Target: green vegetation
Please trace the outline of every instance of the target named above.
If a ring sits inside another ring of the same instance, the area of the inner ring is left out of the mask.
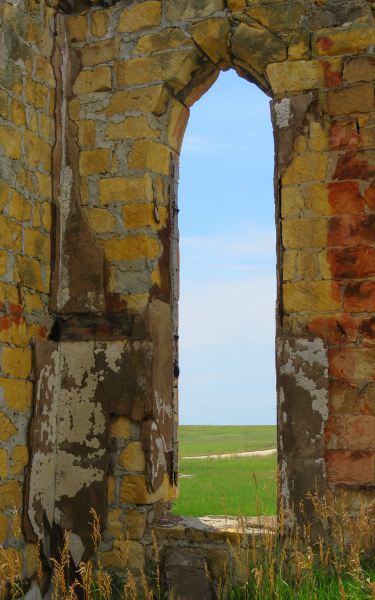
[[[233,453],[237,452],[276,448],[276,426],[271,425],[269,426],[179,426],[179,440],[180,454],[181,458],[188,456],[194,456],[214,454]]]
[[[180,495],[173,508],[175,513],[188,516],[225,515],[235,516],[242,515],[250,516],[258,514],[269,515],[276,514],[276,455],[266,457],[230,458],[195,460],[182,460],[180,466],[180,472],[182,476],[180,480]],[[259,496],[261,505],[259,509],[257,505],[257,496]]]

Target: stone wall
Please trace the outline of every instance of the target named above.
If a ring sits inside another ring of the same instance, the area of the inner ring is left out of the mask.
[[[58,528],[73,530],[72,554],[75,561],[90,554],[89,508],[95,508],[105,529],[101,561],[113,569],[123,570],[122,537],[129,536],[131,547],[127,562],[130,567],[143,568],[152,525],[176,494],[178,466],[177,438],[178,320],[178,157],[191,106],[213,85],[221,69],[232,68],[271,97],[275,144],[275,193],[278,265],[277,356],[280,493],[289,523],[293,523],[293,510],[309,490],[332,490],[351,513],[374,497],[375,416],[374,275],[375,206],[374,5],[368,0],[155,0],[110,2],[7,0],[0,7],[0,149],[2,249],[0,253],[2,306],[1,329],[2,355],[0,433],[0,539],[10,548],[28,549],[27,572],[32,572],[33,541],[55,539]],[[11,523],[14,503],[22,515],[22,536],[15,540]]]

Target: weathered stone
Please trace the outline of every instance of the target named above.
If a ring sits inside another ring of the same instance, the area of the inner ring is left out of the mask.
[[[331,115],[345,115],[358,112],[369,112],[374,110],[374,89],[373,85],[367,84],[363,84],[355,87],[341,90],[333,90],[328,93],[328,108]]]
[[[128,471],[132,472],[136,471],[141,472],[145,472],[145,456],[144,452],[142,448],[141,442],[130,442],[128,446],[121,452],[119,460],[119,464]]]
[[[324,72],[323,65],[318,61],[313,61],[299,60],[301,61],[279,62],[274,62],[268,65],[266,71],[271,86],[274,93],[278,95],[287,92],[291,92],[321,88],[324,82]]]
[[[214,597],[210,582],[207,576],[204,559],[191,551],[184,549],[174,549],[169,551],[165,554],[163,567],[167,590],[172,596],[180,598],[180,600],[194,600],[197,598],[204,600],[212,600]]]
[[[126,202],[149,201],[153,200],[152,182],[149,175],[145,175],[144,177],[120,177],[100,179],[99,182],[99,202],[104,205],[120,202],[124,203]]]
[[[271,63],[286,60],[287,49],[284,41],[267,30],[259,29],[249,26],[242,22],[231,37],[231,51],[237,59],[239,59],[243,65],[247,65],[257,73],[263,74],[267,66]]]
[[[224,67],[229,67],[230,63],[229,48],[229,39],[230,29],[228,21],[225,19],[208,19],[194,24],[192,28],[192,37],[195,42],[212,61],[219,66]]]
[[[142,53],[149,53],[161,51],[168,49],[172,49],[191,44],[191,38],[186,35],[184,31],[176,27],[171,27],[156,33],[147,34],[141,37],[138,41],[136,47],[137,52]]]
[[[125,8],[121,13],[118,27],[118,31],[121,33],[127,32],[128,33],[135,32],[139,30],[154,26],[159,25],[161,20],[161,4],[160,0],[147,0],[147,1]]]
[[[193,18],[199,18],[214,14],[216,11],[220,11],[225,8],[225,4],[224,0],[167,0],[167,18],[171,21],[180,21]]]

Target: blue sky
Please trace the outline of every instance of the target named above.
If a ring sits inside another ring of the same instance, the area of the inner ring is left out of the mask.
[[[233,70],[222,74],[214,86],[193,106],[181,153],[179,195],[179,220],[181,244],[180,343],[180,423],[185,424],[272,424],[276,422],[274,350],[274,320],[276,285],[275,264],[276,260],[273,183],[273,140],[268,98],[253,85],[238,77]]]

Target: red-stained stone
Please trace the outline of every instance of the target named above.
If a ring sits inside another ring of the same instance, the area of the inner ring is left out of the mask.
[[[330,420],[330,430],[328,438],[326,442],[328,449],[335,450],[355,450],[366,451],[370,450],[375,451],[375,417],[372,415],[353,415],[342,414],[333,416]]]
[[[329,349],[329,376],[335,378],[345,381],[354,382],[363,380],[368,381],[375,381],[375,348],[370,348],[347,347],[343,348],[333,348]]]
[[[375,281],[359,281],[357,282],[350,282],[346,287],[344,294],[344,310],[350,312],[371,312],[375,311]]]
[[[351,452],[329,451],[326,454],[326,467],[327,479],[331,482],[363,485],[373,483],[375,475],[374,470],[374,454],[370,452]]]
[[[327,51],[331,49],[334,44],[334,41],[327,37],[323,37],[319,39],[317,43],[320,48],[325,51]]]
[[[0,331],[6,330],[10,328],[12,322],[10,317],[6,316],[0,318]]]
[[[358,323],[358,331],[363,343],[366,345],[375,345],[375,317],[368,317],[370,318],[361,319]]]
[[[327,251],[327,259],[331,267],[332,278],[336,280],[339,279],[354,279],[375,276],[375,248],[371,247],[363,246],[361,247],[357,247],[341,248]]]
[[[342,182],[334,182],[329,185],[329,202],[333,212],[337,214],[359,214],[364,210],[365,201],[359,190],[359,183],[356,181],[344,181]]]
[[[329,230],[327,242],[328,247],[340,247],[373,244],[375,243],[375,214],[368,214],[359,216],[355,215],[345,215],[335,216],[330,219],[329,226]]]
[[[352,383],[334,380],[329,383],[329,394],[330,412],[332,415],[337,414],[359,414],[359,393],[358,386]],[[331,426],[327,436],[328,438],[331,433]]]
[[[9,307],[9,312],[13,315],[22,315],[23,313],[23,306],[18,304],[10,304]]]
[[[367,205],[370,209],[375,210],[375,180],[373,180],[365,192],[365,197]]]
[[[338,180],[353,179],[368,179],[375,176],[375,157],[373,151],[367,151],[357,152],[350,150],[338,159],[337,165],[334,174],[333,178]]]
[[[323,68],[324,79],[327,87],[332,88],[341,86],[342,80],[341,73],[332,69],[332,66],[330,62],[325,60],[321,60],[320,62]]]
[[[356,341],[358,332],[357,331],[356,324],[353,318],[348,315],[343,315],[339,317],[337,316],[327,318],[321,317],[316,318],[309,322],[307,326],[308,331],[324,340],[329,345],[336,345],[344,343],[348,343]]]
[[[360,144],[360,139],[357,128],[357,122],[354,120],[344,120],[342,121],[338,121],[332,124],[330,131],[330,145],[332,149],[345,148],[355,148]]]

